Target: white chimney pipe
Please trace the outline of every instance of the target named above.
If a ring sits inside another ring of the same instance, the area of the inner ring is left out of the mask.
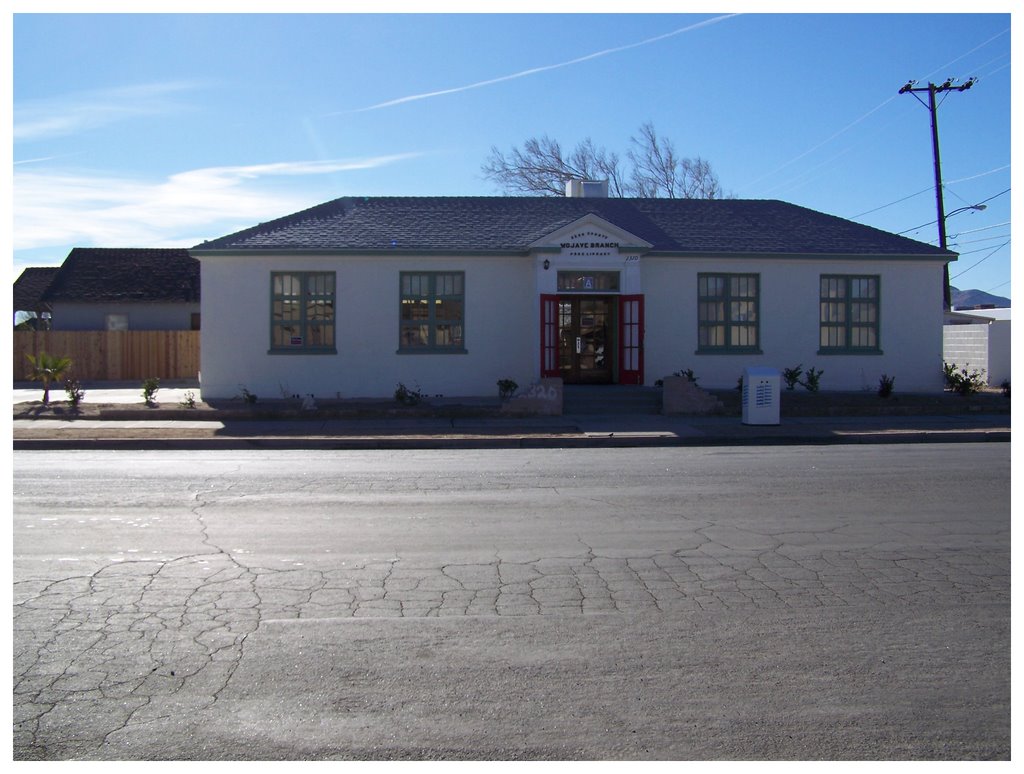
[[[597,181],[570,179],[565,184],[566,197],[573,198],[608,198],[608,180]]]

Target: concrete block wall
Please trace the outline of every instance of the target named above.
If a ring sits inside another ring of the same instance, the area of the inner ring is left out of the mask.
[[[985,380],[991,384],[989,361],[989,326],[982,324],[969,324],[965,325],[946,325],[943,329],[943,362],[954,364],[961,368],[984,370]]]

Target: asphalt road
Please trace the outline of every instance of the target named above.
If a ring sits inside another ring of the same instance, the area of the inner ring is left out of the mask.
[[[1010,446],[993,444],[429,452],[16,452],[14,458],[14,758],[23,759],[1008,759],[1010,754]]]

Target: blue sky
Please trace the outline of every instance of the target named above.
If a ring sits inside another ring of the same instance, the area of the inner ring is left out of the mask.
[[[738,197],[781,199],[919,239],[938,242],[929,112],[913,95],[897,93],[904,83],[979,78],[972,90],[948,94],[938,110],[946,212],[984,202],[987,209],[950,215],[947,230],[963,256],[951,268],[952,285],[1010,296],[1011,17],[1008,3],[979,14],[539,13],[509,14],[215,14],[29,13],[49,6],[15,1],[13,16],[13,277],[27,266],[58,265],[73,246],[185,247],[345,195],[492,195],[501,193],[479,170],[493,145],[506,151],[533,136],[547,135],[570,147],[585,138],[624,155],[640,125],[648,120],[684,154],[710,160],[726,192]]]

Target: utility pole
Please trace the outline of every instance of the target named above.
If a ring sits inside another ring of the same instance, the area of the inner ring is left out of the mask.
[[[930,110],[934,163],[935,183],[939,236],[939,244],[942,249],[947,249],[947,242],[943,195],[938,133],[936,94],[953,91],[964,92],[974,85],[976,78],[972,78],[957,87],[953,85],[955,79],[950,78],[940,85],[930,83],[925,87],[916,87],[916,81],[911,80],[899,90],[899,94],[911,93]],[[951,309],[951,296],[948,263],[944,266],[944,278],[943,301],[945,310]],[[918,92],[928,92],[928,102],[926,103],[917,96]]]

